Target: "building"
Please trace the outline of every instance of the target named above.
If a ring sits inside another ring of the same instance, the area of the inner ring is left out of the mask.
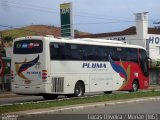
[[[128,28],[122,31],[116,32],[104,33],[85,35],[81,36],[77,36],[75,37],[86,38],[101,38],[106,39],[123,41],[128,43],[131,44],[139,45],[145,47],[147,51],[149,56],[152,60],[151,68],[150,73],[151,84],[160,84],[160,29],[154,28],[148,28],[148,12],[144,12],[142,13],[138,13],[134,14],[135,16],[136,25]]]

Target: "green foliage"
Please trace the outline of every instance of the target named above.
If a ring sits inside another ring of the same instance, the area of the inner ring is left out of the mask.
[[[2,39],[5,40],[9,38],[13,40],[14,39],[19,37],[23,37],[28,36],[37,35],[36,32],[33,32],[26,29],[27,30],[23,29],[17,29],[13,30],[9,30],[3,31],[2,35]]]
[[[158,58],[157,60],[153,60],[151,63],[151,67],[149,68],[154,69],[160,69],[160,60]]]
[[[2,38],[5,42],[9,42],[13,40],[12,36],[6,36]]]

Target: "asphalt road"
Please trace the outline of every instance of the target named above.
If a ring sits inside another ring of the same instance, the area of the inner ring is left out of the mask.
[[[26,102],[37,101],[44,100],[43,97],[39,96],[24,96],[20,97],[14,97],[4,98],[0,98],[0,105],[9,104],[19,103]]]
[[[19,103],[26,102],[30,102],[35,101],[33,102],[38,101],[44,101],[43,97],[41,96],[22,96],[20,97],[21,96],[17,97],[10,96],[12,97],[7,96],[9,97],[4,98],[6,97],[0,97],[0,105],[9,104]],[[86,93],[85,96],[97,95],[101,95],[105,93],[101,92],[97,92],[95,93]],[[125,93],[129,93],[126,91],[113,91],[113,95],[114,93],[118,94]],[[158,85],[157,88],[155,87],[156,90],[160,90],[160,88]],[[64,98],[64,96],[59,96],[59,98]],[[146,91],[151,91],[149,90],[143,90]]]
[[[0,96],[0,105],[7,104],[21,103],[24,102],[30,102],[35,101],[33,102],[38,101],[44,101],[43,97],[41,96],[29,96],[15,97],[12,96],[12,97],[1,98]],[[97,92],[95,93],[86,93],[85,96],[96,95],[101,95],[105,93],[101,92]],[[153,89],[160,90],[160,86],[151,86],[150,89],[146,90],[141,90],[144,91],[149,91]],[[114,91],[113,93],[119,94],[124,93],[129,93],[126,91]],[[64,98],[64,96],[59,96],[59,98]]]
[[[142,120],[160,120],[160,101],[144,101],[146,102],[142,102],[123,104],[119,104],[103,107],[98,107],[93,109],[89,108],[82,109],[74,111],[68,111],[62,112],[59,114],[40,114],[31,116],[23,117],[18,118],[18,120],[27,120],[31,119],[44,120],[100,120],[109,120],[112,118],[108,116],[116,117],[113,119],[116,120],[120,120],[121,118],[124,119],[133,120],[131,119],[137,120],[141,119]]]
[[[40,101],[44,101],[43,97],[41,96],[21,96],[15,97],[11,96],[13,97],[8,97],[4,98],[6,97],[1,98],[0,96],[0,105],[11,104],[17,103],[32,102]],[[101,92],[96,92],[94,93],[86,93],[85,96],[99,95],[103,95],[105,93]],[[129,93],[126,91],[113,91],[112,95],[113,94],[114,94]],[[62,95],[61,95],[57,98],[61,98],[59,99],[66,97]],[[160,89],[156,89],[159,90],[160,90]],[[146,89],[145,91],[147,91]]]
[[[0,98],[0,105],[9,104],[20,103],[29,102],[44,101],[43,97],[41,96],[21,96],[17,97],[12,97]],[[95,93],[86,93],[85,96],[97,95],[101,95],[105,93],[101,92],[97,92]],[[114,91],[113,93],[121,94],[122,93],[129,93],[125,91]],[[66,96],[61,95],[57,98],[63,98]]]
[[[93,109],[93,108],[91,109],[87,108],[83,110],[72,111],[66,112],[68,111],[62,112],[60,113],[62,114],[98,114],[96,113],[105,114],[118,113],[123,114],[127,113],[132,114],[145,113],[143,114],[147,113],[154,114],[156,113],[157,114],[159,113],[160,115],[160,101],[146,101],[142,102],[133,103],[125,104],[121,104],[113,105],[105,107],[98,107]]]

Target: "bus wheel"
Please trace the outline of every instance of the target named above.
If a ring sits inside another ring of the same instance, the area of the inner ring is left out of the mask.
[[[131,88],[130,92],[134,92],[138,91],[139,86],[137,81],[135,79],[132,84],[132,90]]]
[[[103,93],[108,94],[112,94],[112,91],[106,91]]]
[[[76,97],[82,97],[84,95],[85,89],[84,91],[84,86],[82,82],[77,82],[75,86],[74,95]]]
[[[46,100],[48,100],[57,99],[58,95],[46,94],[42,96],[44,97],[43,98]]]

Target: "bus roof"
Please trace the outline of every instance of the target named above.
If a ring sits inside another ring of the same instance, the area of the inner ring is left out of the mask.
[[[77,39],[71,38],[65,38],[61,37],[57,38],[54,38],[54,36],[26,36],[28,37],[24,37],[16,38],[15,41],[22,40],[31,39],[35,39],[46,40],[48,42],[55,42],[68,43],[81,44],[96,45],[105,46],[126,47],[131,48],[135,48],[146,49],[143,47],[138,45],[134,45],[128,44],[125,42],[113,40],[102,39],[92,38],[75,38]]]
[[[84,44],[95,45],[106,46],[125,47],[132,48],[136,48],[145,49],[144,47],[137,45],[132,45],[125,42],[113,40],[102,39],[88,38],[78,38],[74,39],[66,38],[56,38],[52,41],[58,42],[67,43]]]

